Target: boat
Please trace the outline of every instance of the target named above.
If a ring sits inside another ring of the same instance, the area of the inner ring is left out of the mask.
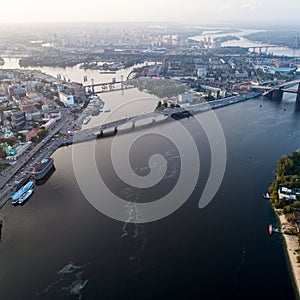
[[[281,233],[281,229],[279,228],[272,228],[272,231],[276,233]]]
[[[11,205],[15,205],[18,204],[19,198],[14,199],[11,203],[13,204]]]
[[[17,204],[20,197],[26,192],[31,189],[33,189],[34,185],[34,182],[33,181],[29,181],[27,184],[22,187],[11,196],[12,202],[12,204]]]
[[[273,231],[273,227],[272,224],[269,224],[269,235],[271,235]]]
[[[270,199],[270,194],[268,192],[265,194],[263,194],[263,198],[268,199]]]
[[[35,167],[32,173],[33,176],[35,180],[39,180],[46,176],[47,173],[53,168],[54,164],[54,160],[53,158],[45,157],[47,158],[43,158]]]
[[[32,195],[33,191],[33,189],[30,189],[21,196],[18,201],[19,204],[23,204],[27,199],[28,201],[28,198]]]
[[[92,116],[90,115],[89,115],[84,119],[83,124],[85,124],[89,123],[90,119],[91,121]]]
[[[109,109],[107,109],[103,112],[110,112],[112,110]]]

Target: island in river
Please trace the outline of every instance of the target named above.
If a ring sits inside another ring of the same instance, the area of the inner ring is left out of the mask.
[[[269,193],[270,200],[279,218],[281,229],[273,229],[273,231],[282,233],[285,241],[287,254],[288,255],[297,290],[298,298],[300,294],[300,232],[299,228],[300,220],[300,156],[300,152],[296,151],[287,156],[282,156],[277,164],[275,180],[269,188]],[[272,234],[272,226],[270,226],[269,233]]]

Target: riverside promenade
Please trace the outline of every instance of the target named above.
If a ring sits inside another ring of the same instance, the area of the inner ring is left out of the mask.
[[[56,144],[52,140],[53,136],[59,132],[65,126],[67,121],[64,116],[58,125],[57,125],[55,129],[50,132],[43,140],[30,149],[30,151],[23,156],[18,159],[14,165],[9,166],[7,172],[5,176],[1,176],[0,183],[0,194],[1,198],[0,203],[0,208],[4,206],[7,201],[9,200],[10,196],[16,189],[14,185],[15,177],[20,171],[22,169],[24,169],[23,173],[26,173],[31,165],[39,161],[42,156],[45,156],[53,153],[57,148]]]

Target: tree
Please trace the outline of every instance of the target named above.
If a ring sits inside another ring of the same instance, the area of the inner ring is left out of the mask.
[[[22,142],[26,142],[26,135],[24,134],[20,134],[18,137],[21,141]]]
[[[6,154],[5,150],[1,147],[0,148],[0,157],[1,159],[5,159],[6,155]]]
[[[203,97],[208,101],[211,101],[216,99],[211,95],[211,92],[209,92],[207,96]]]
[[[6,139],[7,144],[11,146],[12,146],[16,143],[17,139],[16,137],[10,137]]]
[[[47,134],[46,129],[42,128],[38,130],[38,133],[39,139],[43,139],[46,135]]]
[[[158,103],[156,109],[161,109],[162,104],[161,101],[158,101]]]
[[[300,201],[296,201],[292,204],[290,205],[294,208],[299,208],[300,206]]]
[[[284,214],[287,214],[291,212],[291,206],[287,205],[288,206],[284,206],[283,209]]]
[[[38,142],[39,141],[39,137],[37,136],[35,136],[31,138],[31,141],[34,142]]]

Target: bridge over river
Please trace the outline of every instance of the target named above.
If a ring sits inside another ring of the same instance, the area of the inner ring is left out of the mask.
[[[131,128],[138,126],[137,122],[142,121],[150,120],[150,123],[155,123],[158,121],[169,119],[175,119],[188,118],[194,114],[200,113],[209,110],[233,104],[251,99],[260,96],[263,92],[251,92],[251,93],[240,95],[230,97],[218,100],[208,102],[204,102],[199,104],[191,105],[187,108],[166,108],[162,110],[156,110],[152,112],[145,113],[134,116],[121,119],[110,122],[91,128],[82,130],[75,132],[73,136],[67,139],[63,139],[57,142],[57,146],[61,146],[66,145],[83,142],[96,139],[103,136],[105,132],[110,131],[117,133],[119,127],[127,124],[131,124]]]
[[[271,100],[281,101],[283,97],[284,92],[297,94],[296,101],[296,105],[299,106],[300,104],[300,80],[296,80],[288,82],[275,86],[252,86],[252,90],[259,90],[263,91],[262,95],[267,97]],[[297,85],[298,83],[298,89],[290,89],[290,87]]]

